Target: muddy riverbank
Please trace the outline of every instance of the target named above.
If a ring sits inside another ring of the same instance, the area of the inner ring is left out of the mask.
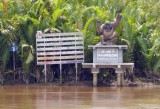
[[[70,86],[68,87],[73,86],[80,86],[89,87],[93,87],[93,84],[91,80],[89,81],[66,81],[61,84],[60,83],[59,81],[50,82],[44,83],[32,83],[26,84],[23,82],[14,83],[13,81],[13,83],[9,83],[1,84],[1,86],[13,86],[11,85],[16,86],[16,85],[19,86],[40,86],[38,85],[47,86]],[[155,81],[144,78],[135,78],[137,79],[133,82],[125,80],[125,85],[122,87],[160,87],[160,81],[157,80]],[[97,87],[117,87],[117,82],[114,80],[111,81],[113,82],[103,82],[99,81]]]

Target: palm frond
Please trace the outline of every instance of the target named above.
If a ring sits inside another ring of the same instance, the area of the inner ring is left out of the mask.
[[[146,42],[144,41],[145,40],[140,37],[137,38],[140,45],[143,51],[143,52],[147,53],[148,49]]]

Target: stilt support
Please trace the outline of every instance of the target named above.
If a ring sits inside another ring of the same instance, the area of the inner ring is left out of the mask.
[[[47,74],[46,68],[47,70],[46,65],[45,63],[44,67],[45,73],[44,71],[45,79],[45,83],[47,83],[47,76],[46,78]]]
[[[124,86],[124,76],[123,69],[122,68],[118,68],[116,69],[117,77],[117,86]]]
[[[97,76],[99,72],[99,69],[97,68],[92,68],[93,78],[93,86],[97,86],[97,80],[98,82],[97,77]]]

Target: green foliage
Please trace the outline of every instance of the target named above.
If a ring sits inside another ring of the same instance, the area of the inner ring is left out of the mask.
[[[121,9],[122,10],[121,14],[122,18],[120,24],[116,30],[118,34],[117,44],[127,44],[129,49],[125,52],[125,56],[124,60],[128,62],[131,61],[136,63],[136,69],[146,69],[150,72],[154,72],[160,68],[160,5],[160,0],[87,0],[33,0],[29,0],[24,2],[20,0],[10,0],[7,2],[2,1],[0,4],[0,58],[3,59],[3,63],[6,64],[8,60],[9,54],[9,44],[14,41],[18,42],[20,47],[19,52],[23,66],[27,70],[31,73],[30,65],[35,62],[35,35],[37,30],[43,30],[41,31],[51,30],[55,30],[61,32],[81,31],[84,33],[85,45],[85,56],[87,62],[92,60],[91,54],[92,54],[90,50],[88,50],[88,45],[92,45],[99,42],[99,36],[97,36],[96,20],[100,19],[103,24],[106,21],[113,21],[115,18],[117,10]]]

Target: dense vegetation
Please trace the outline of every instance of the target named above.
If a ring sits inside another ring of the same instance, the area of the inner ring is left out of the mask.
[[[38,81],[37,77],[43,77],[42,67],[36,66],[36,62],[35,39],[36,30],[40,30],[44,32],[66,32],[81,31],[84,33],[85,45],[85,61],[92,61],[91,52],[87,48],[88,45],[96,44],[99,40],[96,29],[96,19],[99,18],[102,22],[109,21],[113,21],[115,17],[116,13],[118,9],[122,9],[121,15],[122,17],[120,25],[117,29],[118,35],[117,44],[127,44],[129,49],[125,53],[124,58],[126,62],[135,62],[135,72],[140,75],[144,74],[155,73],[159,73],[160,63],[160,0],[26,0],[25,2],[21,0],[0,0],[0,78],[1,82],[6,81],[13,79],[13,74],[15,73],[14,79],[21,79],[21,75],[25,82],[29,77]],[[12,42],[16,42],[18,45],[18,52],[10,52],[10,46]],[[87,73],[83,74],[84,75],[79,74],[79,76],[87,75]],[[13,59],[13,58],[15,54],[15,59]],[[84,77],[78,77],[82,79]],[[14,60],[15,60],[15,67],[14,64]]]

